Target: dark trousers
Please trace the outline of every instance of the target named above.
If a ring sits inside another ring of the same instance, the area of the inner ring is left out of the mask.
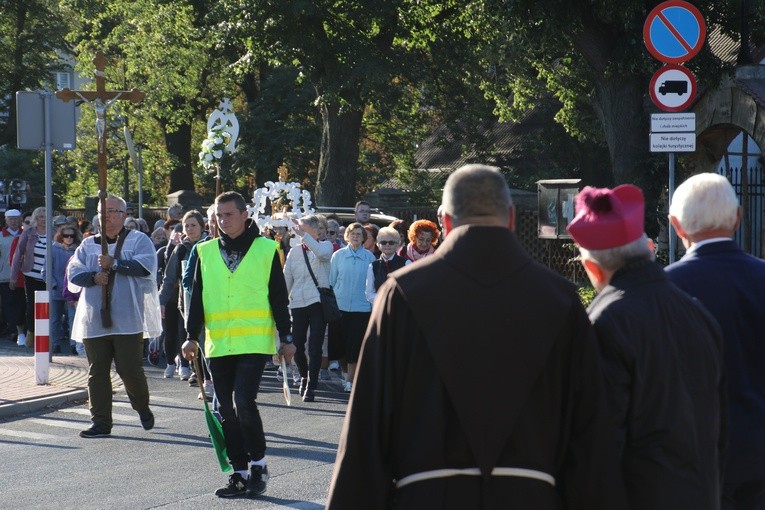
[[[341,328],[341,319],[336,321],[335,321],[328,324],[328,358],[331,360],[339,360],[345,356],[345,350]]]
[[[176,355],[179,355],[182,342],[186,338],[186,333],[183,321],[180,312],[176,306],[168,304],[165,309],[165,319],[162,320],[162,324],[164,333],[164,347],[166,359],[168,364],[175,364]],[[181,366],[189,366],[189,362],[182,356],[180,356],[181,362]]]
[[[35,291],[42,291],[46,290],[45,281],[25,276],[26,312],[26,329],[31,335],[31,343],[28,335],[27,346],[33,345],[34,340],[35,322],[34,308],[35,306]]]
[[[113,360],[117,372],[123,382],[133,409],[139,412],[149,409],[149,390],[143,367],[143,333],[128,335],[113,335],[83,340],[89,365],[88,380],[88,390],[91,418],[94,424],[112,427],[112,388],[110,372]]]
[[[0,285],[0,298],[2,301],[2,313],[7,325],[7,329],[9,333],[15,335],[19,326],[25,327],[25,318],[26,300],[24,287],[18,287],[13,290],[10,289],[8,282],[2,282]]]
[[[215,388],[229,460],[234,470],[246,470],[249,460],[259,460],[265,457],[266,444],[263,425],[256,402],[257,395],[266,361],[272,358],[268,354],[241,354],[236,355],[208,358],[209,366]]]
[[[725,483],[723,487],[722,510],[765,510],[765,480],[755,480],[753,481],[738,483]]]
[[[321,303],[315,303],[305,307],[292,309],[293,324],[292,329],[293,340],[296,348],[295,360],[302,378],[308,377],[307,388],[313,390],[317,387],[322,358],[322,350],[326,325],[323,314]],[[306,341],[308,345],[308,359],[306,355]]]
[[[350,312],[342,311],[341,327],[345,348],[346,361],[349,363],[356,363],[360,353],[361,346],[368,324],[372,312]]]

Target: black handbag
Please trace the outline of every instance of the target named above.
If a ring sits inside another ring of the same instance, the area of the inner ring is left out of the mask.
[[[319,293],[325,322],[329,323],[337,321],[342,317],[342,313],[339,308],[333,289],[330,287],[320,287],[311,266],[306,250],[301,246],[300,248],[303,252],[306,264],[309,272]]]

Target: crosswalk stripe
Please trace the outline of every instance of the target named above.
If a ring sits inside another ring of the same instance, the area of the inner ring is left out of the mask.
[[[0,436],[4,436],[20,438],[40,440],[48,440],[57,439],[57,436],[52,435],[48,434],[36,433],[8,429],[4,429],[0,428]]]
[[[137,414],[133,415],[118,414],[112,413],[112,421],[133,421],[137,419]],[[85,409],[60,409],[60,412],[76,414],[90,417],[91,415],[89,410]]]
[[[32,418],[28,420],[28,421],[42,425],[62,428],[73,429],[83,429],[87,424],[84,422],[64,421],[60,420],[39,418]]]

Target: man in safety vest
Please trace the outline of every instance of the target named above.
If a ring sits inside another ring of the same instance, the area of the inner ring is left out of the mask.
[[[266,445],[263,424],[255,401],[265,364],[275,352],[275,334],[278,329],[281,344],[278,352],[290,358],[295,352],[290,331],[290,319],[288,307],[288,294],[275,241],[260,236],[258,227],[248,216],[244,198],[236,192],[224,192],[215,199],[215,213],[221,237],[197,244],[197,258],[187,323],[188,340],[182,346],[184,358],[192,360],[197,356],[199,334],[205,329],[204,347],[215,388],[229,460],[234,470],[227,485],[215,491],[218,497],[253,497],[265,493],[268,476],[265,457]]]

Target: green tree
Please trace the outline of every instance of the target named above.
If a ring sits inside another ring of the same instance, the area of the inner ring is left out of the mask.
[[[62,62],[61,55],[68,48],[64,38],[67,28],[66,18],[57,3],[44,0],[0,0],[0,112],[7,113],[7,117],[0,116],[0,146],[8,144],[16,146],[16,115],[15,92],[51,87],[55,71],[61,69]]]
[[[122,1],[91,0],[86,3],[77,2],[81,8],[78,26],[70,33],[70,39],[75,45],[81,67],[84,71],[89,69],[88,62],[97,49],[104,51],[112,62],[106,77],[119,88],[138,86],[148,92],[145,101],[136,106],[124,106],[126,116],[154,120],[159,126],[169,158],[169,192],[185,189],[194,189],[194,175],[197,170],[197,150],[192,140],[203,138],[207,109],[221,99],[220,94],[227,87],[234,88],[225,71],[226,62],[212,44],[209,34],[207,2],[193,1],[168,1],[154,0]],[[133,124],[136,128],[135,141],[144,141],[143,132],[153,130],[140,121]]]
[[[594,2],[587,0],[486,0],[487,11],[494,17],[493,42],[482,55],[483,61],[498,70],[498,79],[484,79],[483,85],[489,95],[495,98],[498,112],[505,118],[514,118],[538,102],[540,97],[552,92],[563,105],[555,118],[579,139],[603,139],[608,147],[614,183],[631,182],[650,186],[655,179],[651,173],[654,167],[648,152],[647,133],[647,87],[650,77],[661,65],[649,55],[642,42],[642,28],[648,12],[658,1],[648,3],[636,0],[623,0],[616,2]],[[720,25],[728,34],[738,37],[740,0],[706,0],[694,2],[710,25]],[[715,86],[726,68],[707,48],[689,64],[705,86]],[[751,15],[763,14],[764,0],[751,0]],[[760,37],[763,25],[759,22],[755,38]]]

